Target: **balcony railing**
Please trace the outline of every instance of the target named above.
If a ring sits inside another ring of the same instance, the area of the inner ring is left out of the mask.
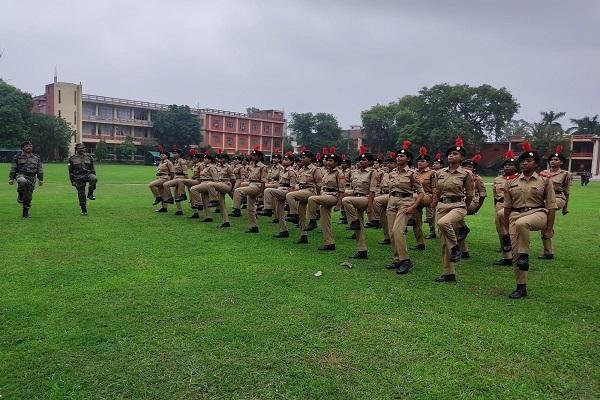
[[[96,115],[83,115],[83,122],[105,122],[110,123],[132,125],[139,126],[152,127],[153,123],[152,121],[127,118],[121,118],[108,116]]]
[[[97,141],[103,140],[107,142],[107,143],[122,142],[126,139],[126,136],[99,135],[87,134],[83,134],[81,138],[85,139]],[[157,141],[153,138],[139,137],[132,137],[134,144],[140,145],[142,142]]]
[[[593,153],[589,152],[572,152],[571,154],[571,158],[590,158],[590,160],[593,156]]]

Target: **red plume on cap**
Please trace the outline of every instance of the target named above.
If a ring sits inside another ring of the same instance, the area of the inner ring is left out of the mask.
[[[362,144],[359,148],[359,154],[362,155],[366,153],[366,147],[363,145]]]
[[[436,152],[435,157],[434,156],[435,160],[441,160],[441,154],[440,152]]]
[[[204,153],[205,156],[209,155],[209,154],[208,150],[205,150]]]
[[[329,149],[329,153],[331,154],[335,154],[336,150],[337,149],[333,146],[332,145]]]
[[[405,150],[408,150],[411,144],[412,143],[408,140],[404,140],[402,144],[402,148]]]
[[[164,151],[165,150],[163,145],[161,144],[159,144],[158,147],[159,152],[163,153]]]
[[[384,155],[382,152],[379,152],[377,155],[377,159],[383,159]]]
[[[291,151],[287,151],[286,154],[287,157],[289,157],[293,155],[293,152]]]
[[[218,148],[216,151],[217,154],[222,154],[222,149]]]
[[[321,153],[316,153],[315,158],[317,159],[315,160],[320,160],[321,158]]]
[[[521,145],[522,148],[524,152],[530,152],[532,151],[532,147],[530,143],[526,140],[524,140]]]
[[[456,140],[456,146],[463,147],[464,147],[464,144],[462,139],[459,134]]]
[[[253,149],[253,151],[259,151],[260,147],[260,145],[256,145]]]
[[[172,144],[172,150],[177,150],[177,145],[176,144]]]
[[[515,158],[515,153],[511,150],[507,150],[509,151],[505,152],[505,159],[510,160]]]
[[[274,148],[273,154],[274,153],[275,154],[279,154],[280,150],[279,148]]]
[[[306,150],[306,146],[304,145],[298,150],[301,152],[307,151]]]
[[[327,147],[323,147],[322,149],[322,153],[323,155],[327,155],[328,154],[328,150]]]
[[[563,149],[563,146],[559,144],[559,145],[556,146],[555,150],[556,154],[561,154]]]
[[[423,158],[427,153],[427,148],[425,146],[421,146],[419,149],[419,153]]]
[[[346,158],[346,153],[342,153],[341,157],[343,161],[344,160],[345,162]]]
[[[390,151],[389,154],[389,158],[395,160],[396,158],[396,153],[392,151]]]
[[[472,162],[474,163],[478,163],[482,158],[483,157],[479,154],[475,154],[472,158]]]

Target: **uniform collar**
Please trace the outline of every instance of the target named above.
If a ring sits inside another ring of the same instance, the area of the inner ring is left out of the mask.
[[[536,172],[535,172],[531,175],[530,180],[531,178],[535,179],[539,179],[540,177],[540,175]],[[521,172],[518,177],[519,181],[521,179],[525,179],[524,174]]]

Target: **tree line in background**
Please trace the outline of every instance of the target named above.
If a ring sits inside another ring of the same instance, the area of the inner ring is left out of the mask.
[[[425,145],[432,152],[445,150],[460,135],[471,152],[477,152],[485,141],[506,141],[509,136],[521,136],[529,140],[538,151],[548,154],[559,144],[568,145],[568,133],[600,134],[600,122],[597,116],[569,120],[574,125],[565,131],[558,121],[566,113],[552,111],[542,112],[540,121],[532,122],[513,118],[520,106],[506,88],[497,89],[489,85],[478,86],[439,84],[430,88],[424,87],[415,95],[407,95],[386,105],[378,104],[360,113],[367,149],[374,154],[397,149],[404,140],[411,140],[417,146]],[[35,144],[36,150],[45,161],[63,160],[68,156],[69,144],[74,134],[72,127],[61,118],[32,112],[33,101],[32,96],[0,80],[0,147],[17,147],[24,139],[31,139]],[[95,150],[96,159],[102,160],[113,154],[117,160],[132,160],[135,153],[156,150],[158,142],[168,148],[187,148],[191,145],[199,145],[202,141],[200,120],[187,106],[171,105],[168,109],[157,113],[153,121],[153,135],[157,142],[148,140],[135,147],[132,137],[126,137],[122,144],[108,145],[103,140],[98,143]],[[355,157],[357,152],[354,140],[346,135],[334,115],[327,113],[301,113],[291,112],[289,128],[299,145],[317,153],[324,147],[336,146],[339,153],[346,153],[350,159]],[[293,149],[290,137],[285,136],[281,152]],[[210,147],[200,149],[214,153]],[[248,112],[258,109],[249,108]]]

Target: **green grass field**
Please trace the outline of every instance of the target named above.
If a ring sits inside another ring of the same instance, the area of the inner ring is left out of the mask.
[[[556,261],[540,261],[541,244],[538,233],[533,233],[529,297],[519,302],[506,298],[515,286],[511,268],[490,266],[499,256],[491,203],[486,203],[478,216],[469,217],[471,258],[457,264],[458,284],[438,284],[432,281],[441,273],[439,240],[427,241],[426,252],[411,252],[415,268],[404,277],[382,268],[391,261],[391,248],[376,244],[382,237],[382,230],[368,230],[369,260],[356,260],[351,270],[340,265],[357,247],[340,224],[334,227],[338,250],[324,254],[315,249],[323,242],[319,230],[309,233],[310,245],[294,245],[299,230],[291,228],[291,239],[272,239],[278,226],[261,216],[259,235],[245,234],[246,218],[232,218],[232,229],[219,229],[219,214],[212,225],[169,214],[155,214],[147,183],[153,178],[154,167],[98,165],[100,183],[88,217],[80,217],[76,192],[68,183],[66,164],[46,164],[46,186],[35,189],[31,220],[22,220],[14,186],[7,185],[8,164],[0,164],[0,215],[2,255],[0,269],[0,396],[4,399],[432,399],[447,398],[600,399],[600,183],[583,188],[574,184],[569,216],[556,216]],[[416,242],[409,231],[410,246]]]

